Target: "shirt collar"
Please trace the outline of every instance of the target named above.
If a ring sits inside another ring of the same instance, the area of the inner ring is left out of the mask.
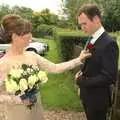
[[[101,26],[92,36],[92,38],[90,42],[90,43],[94,44],[99,37],[105,32],[105,30],[103,26]]]

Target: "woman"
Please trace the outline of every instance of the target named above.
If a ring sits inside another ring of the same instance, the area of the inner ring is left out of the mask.
[[[0,120],[43,120],[44,118],[43,119],[42,107],[40,103],[38,101],[30,111],[25,105],[29,105],[30,104],[29,100],[21,100],[20,97],[13,95],[9,95],[5,89],[5,87],[3,83],[5,78],[11,67],[16,67],[22,64],[32,65],[36,65],[40,67],[42,69],[52,73],[60,73],[66,71],[64,70],[69,70],[74,68],[77,66],[82,64],[82,62],[80,62],[91,55],[91,54],[84,51],[82,51],[79,57],[70,61],[58,64],[55,64],[52,62],[32,52],[23,51],[28,44],[32,37],[31,30],[32,26],[30,22],[24,19],[17,15],[12,14],[8,14],[10,15],[5,16],[2,21],[2,30],[1,37],[2,37],[4,41],[11,43],[11,45],[7,52],[6,53],[0,60]]]

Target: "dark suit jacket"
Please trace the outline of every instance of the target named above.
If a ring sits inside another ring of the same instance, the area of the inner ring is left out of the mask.
[[[80,78],[79,84],[80,88],[80,92],[81,100],[82,98],[84,104],[91,108],[98,109],[102,109],[108,107],[110,103],[110,95],[111,97],[110,89],[110,85],[115,83],[118,69],[118,47],[116,41],[114,41],[105,31],[98,39],[95,43],[93,48],[91,49],[92,57],[87,59],[85,62],[85,64],[82,70],[83,74]]]

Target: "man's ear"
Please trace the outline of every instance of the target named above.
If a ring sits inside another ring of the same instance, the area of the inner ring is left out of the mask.
[[[93,20],[96,24],[100,23],[100,18],[98,16],[94,16]]]

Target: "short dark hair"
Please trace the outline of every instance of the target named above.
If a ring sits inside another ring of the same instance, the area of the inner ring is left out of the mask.
[[[22,18],[21,16],[14,14],[9,14],[7,15],[6,15],[3,17],[1,26],[3,30],[1,31],[3,31],[2,35],[4,39],[2,40],[5,41],[7,42],[5,43],[10,43],[12,41],[11,37],[13,33],[16,33],[18,35],[23,35],[28,33],[31,32],[32,28],[32,26],[31,22],[27,20]]]
[[[92,20],[94,16],[99,16],[97,17],[101,18],[101,14],[99,8],[94,4],[83,4],[79,9],[77,14],[77,18],[83,13],[85,13],[90,20]]]

